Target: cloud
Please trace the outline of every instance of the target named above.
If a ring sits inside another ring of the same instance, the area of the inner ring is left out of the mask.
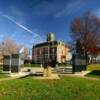
[[[44,0],[45,1],[41,2],[36,5],[35,6],[32,10],[32,14],[34,15],[41,16],[46,16],[54,14],[59,10],[62,8],[61,2],[60,4],[59,1],[53,2],[46,1]]]
[[[32,8],[32,13],[35,17],[35,15],[40,16],[50,16],[50,15],[58,18],[59,17],[66,16],[72,13],[77,11],[81,8],[83,7],[80,5],[83,5],[83,1],[85,0],[60,0],[62,1],[58,0],[57,1],[55,0],[52,1],[54,2],[50,1],[52,2],[46,1],[44,0],[44,1],[37,4]]]
[[[20,23],[21,24],[25,23],[26,19],[25,16],[25,12],[20,9],[20,7],[18,7],[15,5],[11,5],[7,8],[9,9],[6,9],[7,14],[6,12],[7,15],[11,15],[14,20],[16,17],[16,21],[17,19]]]
[[[17,7],[13,5],[11,5],[8,10],[7,12],[8,12],[12,15],[15,17],[16,16],[22,18],[23,18],[24,14],[25,13],[22,13],[20,9]],[[10,11],[11,12],[9,12],[9,11]]]
[[[2,34],[0,34],[0,38],[4,38],[4,35]]]
[[[14,23],[21,28],[35,36],[39,36],[39,35],[33,32],[29,29],[17,22],[10,17],[6,15],[2,14],[2,16],[8,19]]]
[[[97,9],[92,12],[96,15],[96,16],[100,18],[100,8]]]
[[[30,33],[30,35],[35,39],[33,40],[37,39],[39,43],[39,41],[44,41],[44,39],[38,34],[32,31],[28,28],[18,22],[14,20],[9,16],[4,14],[1,12],[0,11],[0,15],[1,15],[5,18],[16,24],[16,25],[29,33]]]
[[[78,11],[82,6],[81,5],[83,0],[79,0],[75,1],[71,0],[69,3],[68,2],[64,8],[63,6],[63,9],[56,13],[55,17],[59,17],[66,16],[73,13],[74,12]]]

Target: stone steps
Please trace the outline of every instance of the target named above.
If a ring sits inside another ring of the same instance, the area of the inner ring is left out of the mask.
[[[72,67],[58,67],[60,68],[55,68],[55,73],[56,71],[59,75],[59,73],[61,74],[65,74],[69,73],[67,74],[72,73]]]

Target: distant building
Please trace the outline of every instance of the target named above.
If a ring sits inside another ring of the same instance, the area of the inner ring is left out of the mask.
[[[89,56],[90,60],[88,61],[91,63],[100,63],[100,37],[97,42],[96,48],[97,46],[97,51],[98,51],[96,56],[94,56],[94,55],[90,53]]]
[[[53,33],[49,33],[47,36],[47,41],[43,43],[38,44],[34,46],[33,45],[32,52],[32,59],[34,63],[39,63],[48,62],[48,60],[49,60],[55,63],[66,63],[66,62],[68,59],[67,55],[68,57],[69,55],[69,49],[68,45],[67,45],[61,41],[56,41]]]

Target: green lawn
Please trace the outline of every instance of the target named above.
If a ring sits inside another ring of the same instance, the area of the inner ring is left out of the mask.
[[[3,65],[0,65],[0,73],[1,73],[3,69]]]
[[[24,64],[23,67],[40,67],[40,64]]]
[[[7,78],[10,77],[2,73],[0,73],[0,79],[5,78]]]
[[[28,77],[19,79],[17,79],[13,80],[5,81],[0,82],[0,100],[100,100],[100,81],[89,80],[81,78],[69,77],[70,76],[65,77],[61,77],[61,79],[59,80],[37,80],[33,79],[33,76]]]
[[[93,70],[100,70],[100,64],[91,64],[87,66],[87,69],[92,71]]]
[[[88,65],[87,69],[91,71],[90,73],[85,76],[92,77],[100,78],[100,64],[90,64],[92,65]]]

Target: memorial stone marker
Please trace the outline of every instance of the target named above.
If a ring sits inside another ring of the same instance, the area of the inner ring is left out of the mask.
[[[5,56],[4,54],[3,65],[3,71],[6,72],[18,73],[20,70],[21,65],[24,64],[23,56],[24,56],[22,52],[24,49],[22,48],[19,53],[15,53],[11,55],[11,56],[6,54]]]
[[[82,70],[86,70],[86,60],[84,55],[73,54],[72,58],[72,62],[73,72],[81,72]]]
[[[4,59],[3,62],[3,71],[6,72],[10,72],[11,70],[11,56],[9,55],[4,55],[3,58]]]

